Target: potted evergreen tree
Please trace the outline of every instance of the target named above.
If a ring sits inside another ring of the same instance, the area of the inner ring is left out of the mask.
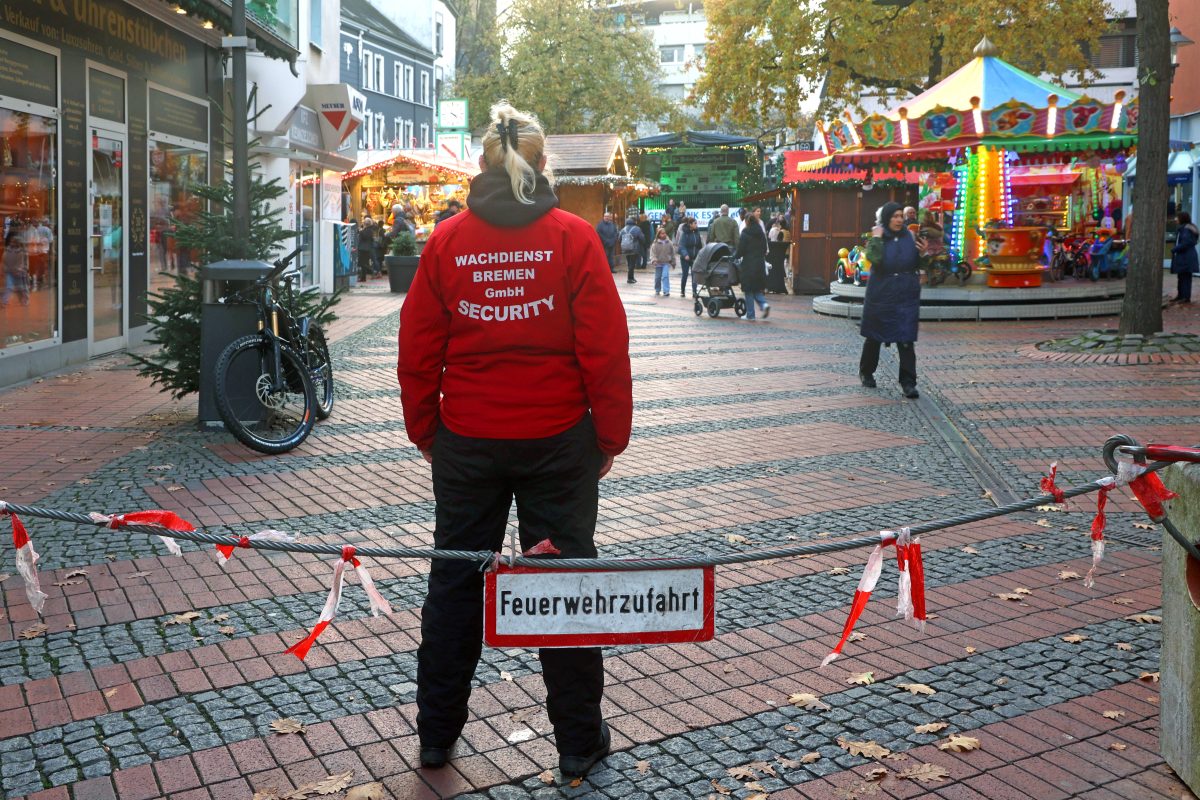
[[[416,239],[410,231],[402,231],[392,241],[384,261],[388,274],[391,293],[400,293],[408,291],[415,276],[419,261]]]

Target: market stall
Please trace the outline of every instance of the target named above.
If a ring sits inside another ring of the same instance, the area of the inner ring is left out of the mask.
[[[348,193],[353,219],[361,222],[365,215],[389,225],[393,206],[399,204],[410,210],[417,227],[417,240],[422,241],[432,231],[436,216],[452,198],[465,203],[469,180],[480,172],[477,165],[431,151],[381,150],[362,153],[355,168],[342,176],[344,192]]]
[[[657,183],[632,176],[627,159],[623,139],[617,134],[568,134],[546,136],[546,154],[555,177],[555,189],[561,208],[577,215],[594,225],[600,222],[604,212],[611,212],[619,226],[630,208],[636,209],[641,198],[658,193]]]
[[[1040,287],[1048,265],[1047,230],[1087,236],[1120,211],[1121,176],[1126,156],[1135,147],[1138,105],[1119,91],[1113,102],[1103,103],[1039,79],[998,58],[995,47],[985,38],[975,49],[975,59],[938,84],[887,113],[856,120],[850,116],[818,126],[825,154],[795,162],[784,176],[798,188],[812,185],[814,179],[851,186],[856,183],[860,191],[882,186],[910,198],[915,194],[927,221],[941,229],[950,258],[967,262],[989,287]],[[800,238],[804,208],[797,197],[794,238]],[[890,198],[874,194],[860,204],[865,212]],[[869,214],[859,212],[858,227],[870,227]]]

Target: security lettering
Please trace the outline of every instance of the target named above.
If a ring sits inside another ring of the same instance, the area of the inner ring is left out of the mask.
[[[458,306],[458,312],[462,315],[472,319],[490,322],[494,321],[499,322],[528,319],[537,317],[541,315],[543,308],[548,311],[554,311],[554,295],[520,304],[500,305],[484,305],[460,299]]]

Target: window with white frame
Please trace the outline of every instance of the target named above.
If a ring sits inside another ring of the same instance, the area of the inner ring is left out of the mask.
[[[361,68],[361,85],[364,90],[374,90],[374,64],[373,55],[370,50],[362,49],[360,64]]]
[[[402,139],[404,131],[405,122],[404,118],[400,116],[396,116],[394,119],[394,141],[398,147],[403,148],[404,146]]]
[[[405,66],[405,83],[406,93],[404,99],[411,101],[414,100],[414,70],[412,66]]]
[[[380,54],[375,54],[374,59],[375,81],[376,79],[375,90],[381,93],[385,92],[385,60],[384,56]]]
[[[310,0],[309,37],[309,41],[311,45],[319,49],[323,48],[322,40],[323,36],[323,4],[322,0]]]
[[[427,106],[431,106],[430,89],[430,76],[429,72],[422,70],[420,74],[421,99],[421,103]]]
[[[402,90],[403,76],[403,65],[398,61],[393,64],[393,82],[394,89],[393,94],[396,96],[400,96]]]
[[[665,64],[683,63],[685,46],[679,45],[677,46],[670,46],[660,47],[660,63]]]
[[[385,116],[381,113],[375,113],[375,126],[376,130],[375,143],[375,147],[381,149],[385,147],[386,141]]]
[[[406,121],[406,136],[402,145],[404,148],[412,148],[414,144],[414,121],[410,119]]]
[[[432,147],[432,143],[430,135],[430,126],[423,122],[420,126],[420,141],[423,148],[428,149]]]
[[[444,53],[444,23],[442,14],[438,11],[435,15],[435,53],[439,57]]]

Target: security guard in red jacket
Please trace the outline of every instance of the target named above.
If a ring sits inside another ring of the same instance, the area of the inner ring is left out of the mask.
[[[493,106],[479,164],[484,171],[472,181],[465,211],[439,224],[424,247],[417,274],[401,311],[398,373],[407,434],[431,464],[436,507],[435,546],[440,549],[500,551],[511,503],[516,498],[521,544],[526,549],[548,538],[565,558],[594,557],[599,482],[629,442],[632,419],[632,391],[626,318],[599,237],[586,221],[561,210],[547,178],[543,131],[536,120],[504,103]],[[468,699],[483,640],[482,575],[475,563],[436,559],[432,562],[418,654],[417,722],[422,766],[443,767],[468,717]],[[562,772],[566,778],[581,777],[609,751],[609,733],[601,715],[603,668],[600,648],[541,649],[540,659]]]

